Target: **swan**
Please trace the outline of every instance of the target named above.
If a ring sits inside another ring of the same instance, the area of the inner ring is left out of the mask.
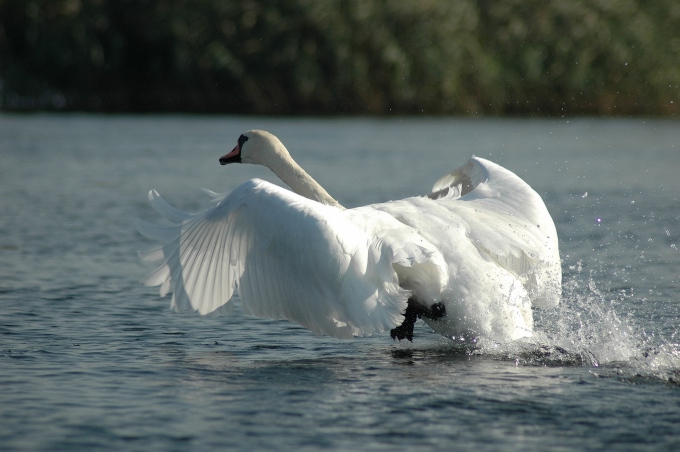
[[[468,162],[437,180],[430,194],[349,209],[344,208],[295,162],[279,139],[267,131],[251,130],[241,134],[234,149],[219,160],[221,164],[244,163],[264,165],[274,172],[292,191],[258,179],[249,180],[227,194],[208,193],[213,197],[211,206],[198,214],[185,213],[171,206],[153,189],[148,196],[151,206],[168,221],[163,225],[137,220],[139,233],[161,244],[140,254],[143,260],[161,263],[145,280],[147,286],[160,286],[161,297],[172,292],[171,307],[206,314],[231,310],[236,294],[246,315],[275,319],[289,319],[319,335],[348,338],[390,331],[391,338],[413,340],[413,324],[421,317],[434,331],[455,340],[474,341],[482,336],[501,343],[532,335],[533,326],[532,307],[556,307],[561,299],[561,268],[556,229],[542,198],[516,174],[490,161],[473,156]]]

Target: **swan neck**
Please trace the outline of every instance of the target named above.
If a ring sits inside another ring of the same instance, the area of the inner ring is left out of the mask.
[[[301,167],[296,163],[281,143],[279,148],[275,154],[278,158],[269,165],[270,169],[285,183],[296,193],[302,196],[319,202],[328,205],[338,207],[344,209],[337,201],[328,194],[326,190]]]

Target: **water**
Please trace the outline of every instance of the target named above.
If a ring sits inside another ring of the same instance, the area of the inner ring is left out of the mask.
[[[680,304],[677,293],[680,286],[680,123],[666,120],[547,119],[543,120],[451,119],[275,119],[243,117],[0,115],[0,449],[6,450],[294,450],[392,450],[399,448],[486,450],[606,449],[611,450],[678,450],[680,443]],[[139,283],[150,268],[137,261],[136,252],[151,245],[134,231],[134,218],[157,219],[146,203],[146,192],[153,187],[179,208],[196,211],[207,201],[198,188],[227,192],[251,176],[276,181],[267,169],[238,165],[220,167],[216,159],[232,148],[239,133],[251,128],[266,128],[279,136],[301,164],[344,205],[351,206],[425,193],[439,176],[464,162],[472,154],[491,159],[518,173],[544,197],[560,235],[564,274],[564,301],[559,308],[536,312],[537,337],[516,344],[481,343],[475,350],[462,350],[419,323],[414,343],[393,343],[388,334],[346,341],[317,337],[289,322],[252,319],[237,312],[232,317],[202,317],[169,311],[169,301]]]

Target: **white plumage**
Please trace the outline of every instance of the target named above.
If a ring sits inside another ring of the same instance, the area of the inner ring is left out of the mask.
[[[180,309],[192,309],[204,314],[228,307],[237,292],[246,313],[257,317],[290,319],[318,334],[343,338],[379,333],[402,325],[409,297],[425,307],[442,302],[447,314],[438,320],[423,318],[432,328],[446,336],[469,339],[482,336],[502,342],[530,335],[533,328],[532,307],[557,306],[561,295],[561,272],[556,231],[550,215],[538,194],[511,172],[485,159],[474,158],[436,182],[430,195],[345,210],[292,160],[280,141],[268,132],[250,131],[243,134],[234,150],[220,161],[264,164],[273,170],[296,193],[254,178],[227,195],[214,194],[214,205],[199,214],[188,214],[171,207],[154,190],[149,193],[150,204],[171,224],[159,225],[138,220],[137,227],[142,234],[162,243],[161,247],[142,254],[146,260],[161,261],[161,266],[145,280],[148,285],[161,285],[161,295],[173,292],[172,305]]]

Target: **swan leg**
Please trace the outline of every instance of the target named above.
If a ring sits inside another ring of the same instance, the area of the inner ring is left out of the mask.
[[[390,335],[393,340],[398,340],[407,339],[412,342],[413,340],[413,335],[414,325],[417,319],[423,317],[433,320],[437,320],[440,319],[446,315],[445,305],[440,302],[434,304],[429,308],[422,305],[412,298],[409,297],[406,310],[404,313],[404,322],[399,326],[390,331]]]
[[[404,320],[402,324],[389,332],[393,340],[398,340],[407,339],[412,342],[413,340],[413,335],[414,325],[418,317],[420,317],[419,312],[422,308],[422,305],[418,304],[413,298],[408,298],[407,307],[404,313]]]

